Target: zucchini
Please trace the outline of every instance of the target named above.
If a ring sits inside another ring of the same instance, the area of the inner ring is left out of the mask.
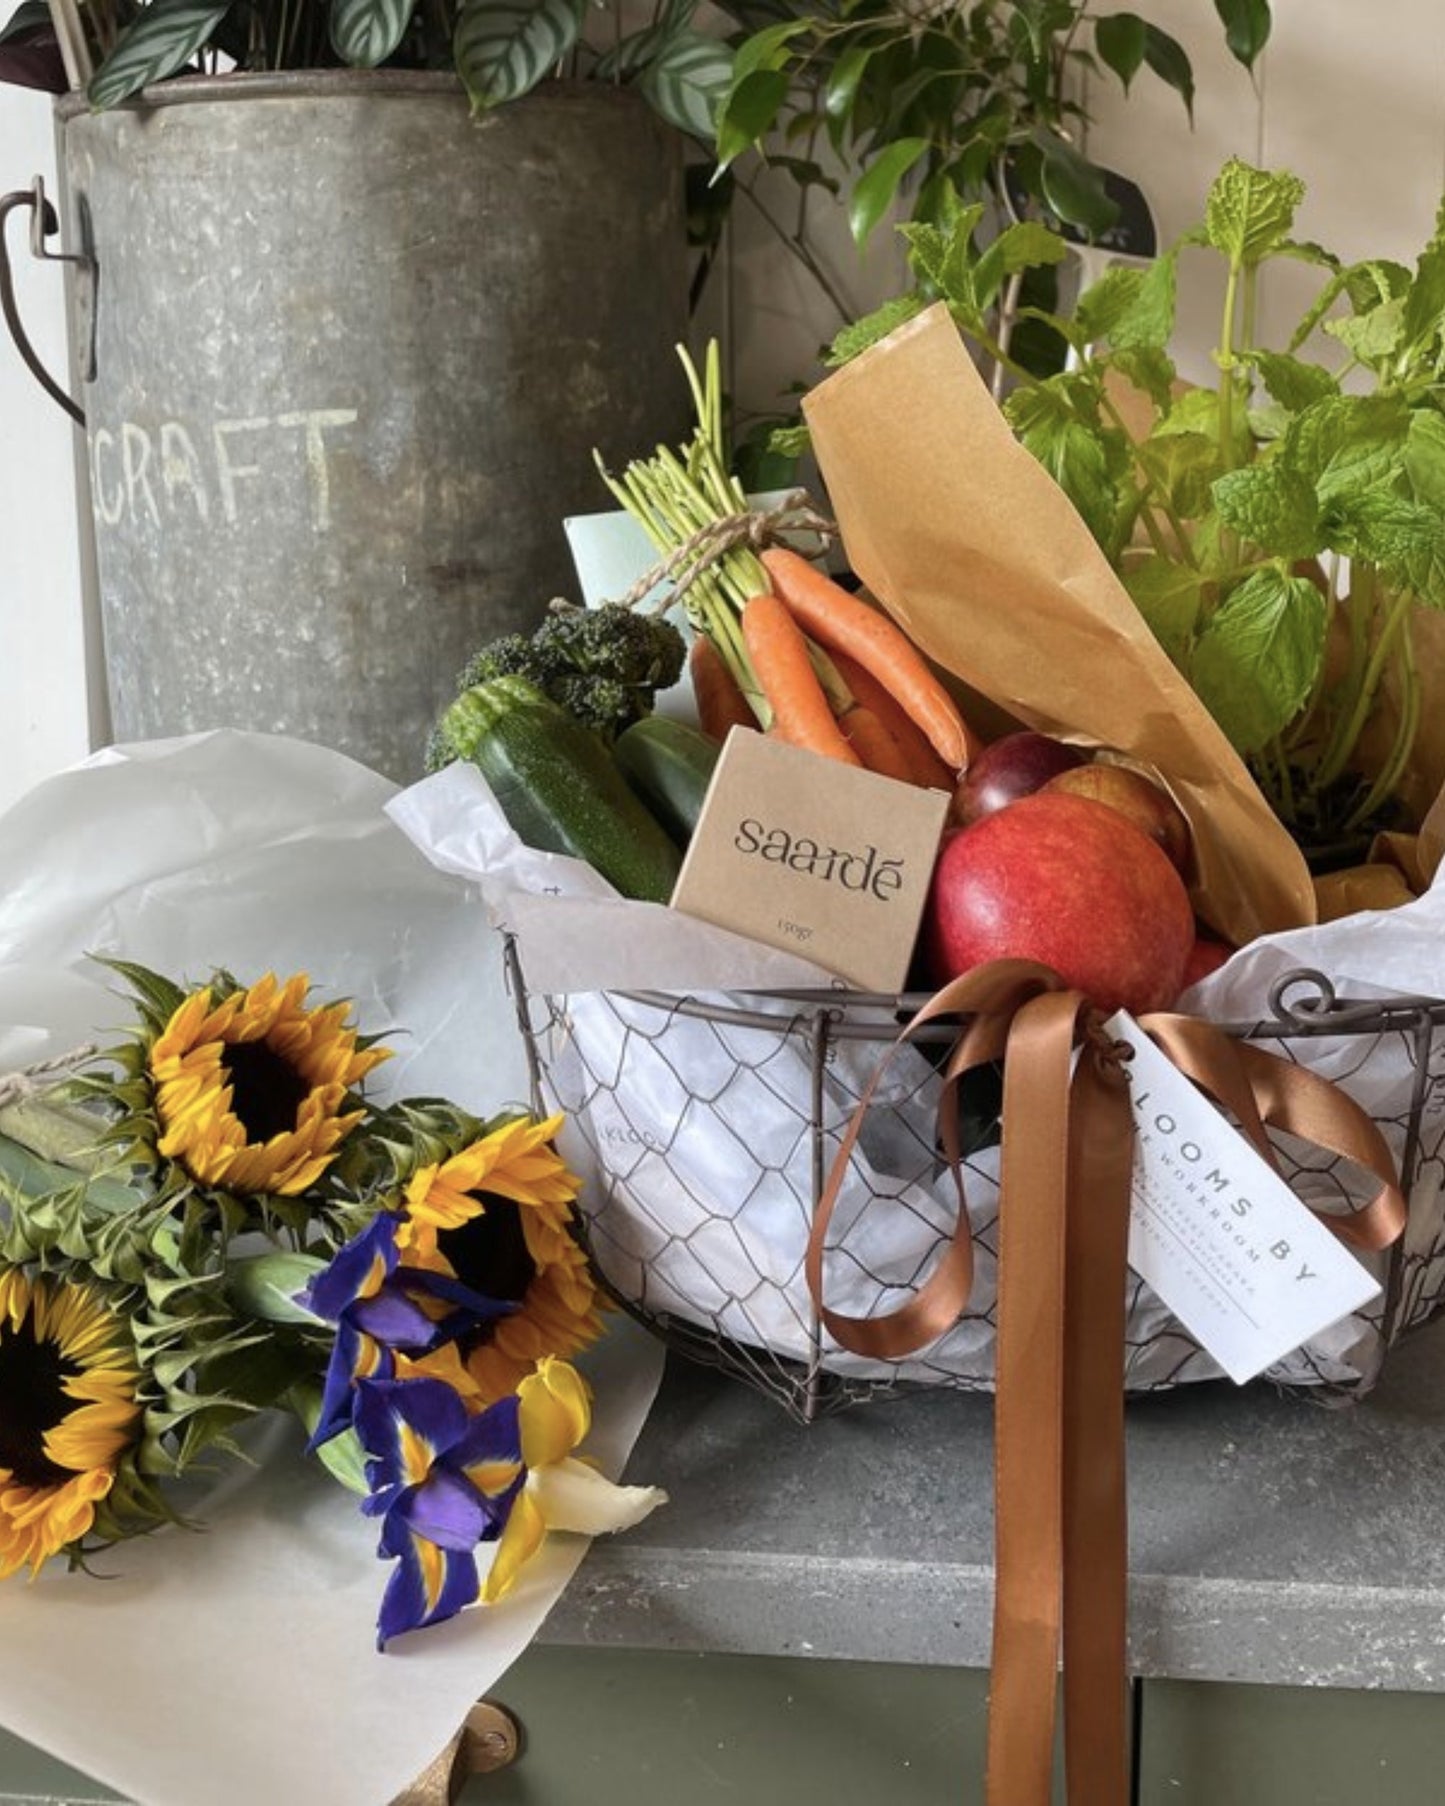
[[[695,829],[721,748],[716,740],[680,720],[652,714],[628,727],[616,740],[612,753],[623,775],[655,817],[684,849]]]
[[[478,765],[514,831],[528,846],[585,859],[626,897],[667,903],[680,868],[680,857],[671,839],[629,788],[599,737],[523,677],[500,676],[463,692],[446,711],[441,727],[458,754]]]

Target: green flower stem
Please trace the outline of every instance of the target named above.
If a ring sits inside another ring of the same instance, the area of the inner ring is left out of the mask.
[[[1270,751],[1275,763],[1278,804],[1277,811],[1286,822],[1294,820],[1296,802],[1287,751],[1280,737],[1276,735],[1270,743]]]
[[[1403,591],[1392,601],[1369,658],[1353,706],[1343,718],[1343,728],[1334,735],[1315,776],[1316,785],[1321,788],[1333,781],[1345,769],[1369,718],[1385,671],[1400,635],[1406,629],[1415,598],[1411,592]]]
[[[1130,432],[1124,418],[1101,385],[1099,399],[1101,409],[1129,446],[1131,459],[1143,485],[1144,501],[1138,514],[1157,553],[1171,563],[1181,559],[1192,568],[1197,568],[1197,560],[1185,526],[1157,481],[1148,470],[1139,455],[1139,443]],[[1173,532],[1178,548],[1177,555],[1170,553],[1153,515],[1153,506],[1162,514]]]
[[[1231,260],[1226,284],[1220,340],[1217,358],[1221,371],[1219,390],[1219,435],[1221,460],[1226,471],[1234,469],[1233,436],[1234,374],[1236,363],[1234,343],[1236,307],[1238,303],[1241,265]]]
[[[96,1174],[106,1170],[106,1158],[96,1144],[105,1127],[93,1114],[31,1095],[0,1107],[0,1132],[43,1160],[86,1174]]]

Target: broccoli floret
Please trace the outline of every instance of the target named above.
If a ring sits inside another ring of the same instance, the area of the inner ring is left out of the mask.
[[[532,635],[508,634],[493,641],[473,655],[458,678],[458,694],[499,676],[522,676],[538,686],[551,699],[608,740],[652,711],[657,692],[679,681],[685,661],[685,644],[678,630],[660,617],[638,613],[622,604],[608,603],[594,609],[563,607],[551,614]],[[438,727],[427,747],[428,770],[439,769],[456,755],[444,730]]]

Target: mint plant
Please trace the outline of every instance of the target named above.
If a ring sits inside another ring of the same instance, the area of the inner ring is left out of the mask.
[[[1040,222],[1026,221],[979,249],[979,208],[959,206],[945,224],[904,227],[918,289],[839,335],[829,361],[842,363],[930,301],[943,298],[967,339],[1007,369],[1013,385],[1003,406],[1018,436],[1072,499],[1154,633],[1250,766],[1280,816],[1322,865],[1355,849],[1374,827],[1394,824],[1396,792],[1421,720],[1421,685],[1410,632],[1415,609],[1445,607],[1445,208],[1414,269],[1380,258],[1349,264],[1292,234],[1305,187],[1295,176],[1229,161],[1209,191],[1203,223],[1143,269],[1114,267],[1082,294],[1071,317],[1038,314],[1070,344],[1072,367],[1042,379],[1011,362],[996,340],[992,307],[1009,272],[1062,259],[1065,246]],[[1182,386],[1171,356],[1178,258],[1186,245],[1211,249],[1227,266],[1213,388]],[[1284,345],[1258,342],[1257,303],[1261,270],[1279,258],[1302,260],[1322,273],[1319,293]],[[1392,741],[1375,770],[1360,769],[1360,744],[1390,673],[1398,702]],[[1343,348],[1337,369],[1317,360],[1323,334]],[[1124,384],[1143,406],[1145,431],[1119,399]]]

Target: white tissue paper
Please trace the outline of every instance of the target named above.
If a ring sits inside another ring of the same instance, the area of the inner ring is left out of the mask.
[[[204,980],[219,966],[246,980],[306,969],[319,999],[349,996],[364,1030],[383,1034],[398,1055],[377,1072],[378,1094],[444,1095],[480,1114],[527,1101],[526,1068],[493,932],[473,887],[424,860],[383,813],[396,787],[343,756],[297,740],[221,732],[112,749],[39,786],[0,819],[0,1072],[95,1039],[105,1044],[132,1019],[128,1003],[92,953],[138,960],[178,980]],[[278,1418],[260,1428],[255,1468],[233,1470],[194,1508],[208,1526],[200,1533],[169,1529],[110,1549],[94,1564],[104,1581],[55,1568],[0,1586],[0,1724],[147,1806],[254,1806],[262,1800],[321,1806],[385,1806],[451,1738],[467,1711],[528,1645],[585,1552],[585,1539],[554,1535],[509,1599],[374,1650],[375,1617],[389,1567],[376,1559],[376,1523],[361,1518],[356,1500],[300,1455],[300,1435]],[[661,1378],[661,1349],[621,1320],[581,1362],[596,1387],[596,1418],[586,1449],[615,1478],[640,1430]]]

